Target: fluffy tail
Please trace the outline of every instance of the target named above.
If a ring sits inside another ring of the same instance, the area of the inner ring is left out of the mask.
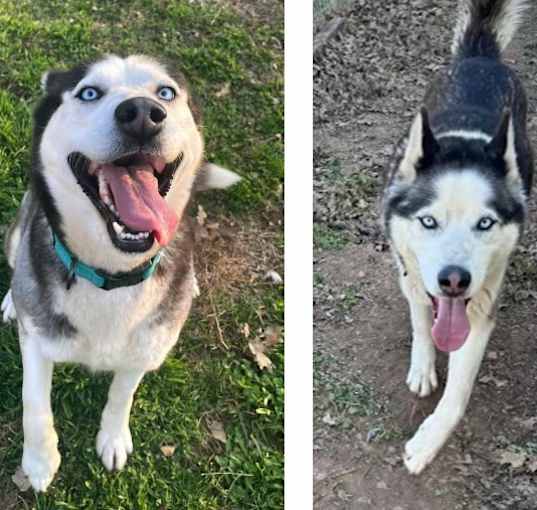
[[[459,16],[456,24],[452,46],[452,53],[457,58],[463,58],[479,56],[484,56],[494,58],[499,58],[501,53],[509,43],[522,20],[522,15],[529,5],[529,0],[460,0]]]

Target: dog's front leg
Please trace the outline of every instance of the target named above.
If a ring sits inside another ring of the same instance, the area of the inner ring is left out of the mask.
[[[141,370],[116,371],[109,391],[108,400],[102,414],[100,430],[97,436],[96,445],[97,452],[106,468],[110,470],[123,468],[126,462],[128,454],[132,453],[133,449],[132,439],[129,427],[129,418],[134,394],[144,374]]]
[[[425,397],[437,388],[437,377],[435,367],[435,361],[436,353],[431,335],[432,323],[432,314],[431,307],[417,302],[410,298],[409,301],[411,316],[413,340],[412,339],[411,362],[406,382],[409,387],[410,391],[417,394],[421,397]]]
[[[472,326],[470,334],[463,346],[458,350],[450,354],[447,383],[445,391],[433,414],[428,417],[421,425],[411,440],[406,443],[404,461],[411,474],[419,474],[435,457],[463,416],[469,400],[475,379],[477,375],[490,334],[493,328],[493,321],[481,316]]]
[[[20,332],[22,357],[23,365],[23,419],[24,441],[22,464],[23,471],[28,477],[31,484],[36,491],[45,491],[51,482],[60,465],[61,457],[57,447],[58,437],[54,428],[50,397],[53,368],[53,362],[43,356],[39,347],[40,338]]]

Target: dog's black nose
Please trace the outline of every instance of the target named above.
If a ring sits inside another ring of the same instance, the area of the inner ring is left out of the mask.
[[[166,110],[157,102],[151,99],[143,97],[136,97],[124,101],[118,105],[115,111],[115,118],[122,132],[141,143],[142,143],[152,138],[159,133],[163,126],[163,122],[167,116]]]
[[[471,281],[471,274],[463,268],[458,266],[447,266],[438,273],[438,282],[440,287],[445,294],[451,297],[456,297],[461,295],[469,288]]]

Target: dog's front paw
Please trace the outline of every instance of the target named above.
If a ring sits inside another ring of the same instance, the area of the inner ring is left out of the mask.
[[[9,289],[4,298],[1,305],[1,310],[3,314],[3,322],[7,323],[12,320],[16,320],[17,316],[16,310],[13,302],[11,289]]]
[[[415,393],[421,397],[425,397],[431,394],[438,386],[438,381],[435,368],[435,361],[434,350],[432,353],[429,351],[422,350],[412,354],[411,365],[407,377],[406,382],[411,392]]]
[[[128,455],[132,453],[133,449],[132,437],[128,426],[119,433],[113,433],[103,429],[100,430],[97,436],[96,446],[97,452],[107,470],[111,471],[115,469],[120,471],[126,463]]]
[[[423,470],[435,457],[444,444],[452,430],[452,425],[443,422],[432,414],[424,421],[415,434],[405,445],[404,462],[409,472],[416,475],[422,472]]]
[[[60,465],[61,457],[59,452],[56,447],[45,449],[41,449],[25,447],[22,460],[22,468],[25,474],[28,478],[35,491],[44,493],[52,481]]]
[[[416,394],[420,397],[426,397],[438,388],[438,381],[434,364],[430,365],[423,364],[420,366],[411,365],[408,374],[406,382],[411,392]]]

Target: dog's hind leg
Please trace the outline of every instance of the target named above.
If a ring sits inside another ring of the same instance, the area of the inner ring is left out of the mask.
[[[422,424],[411,440],[406,443],[404,461],[411,474],[419,474],[434,458],[464,415],[489,337],[494,326],[493,321],[485,317],[480,317],[478,321],[472,325],[471,333],[462,347],[458,350],[450,354],[447,383],[445,391],[435,410]]]
[[[97,436],[96,445],[97,452],[106,468],[110,471],[114,469],[119,470],[123,468],[127,460],[128,455],[134,450],[129,425],[129,418],[134,394],[144,374],[143,370],[123,370],[116,372],[110,387],[107,402],[102,414],[100,430]]]
[[[39,345],[39,337],[27,334],[26,335],[19,326],[19,332],[23,364],[23,416],[24,444],[22,462],[23,471],[28,477],[31,484],[36,491],[45,491],[51,482],[60,465],[61,457],[57,447],[58,437],[53,424],[53,418],[50,399],[53,368],[53,363],[42,355]]]
[[[435,367],[436,353],[431,335],[432,321],[432,314],[431,307],[409,299],[413,335],[410,367],[406,382],[409,387],[410,391],[422,397],[426,397],[439,386],[438,385]]]

